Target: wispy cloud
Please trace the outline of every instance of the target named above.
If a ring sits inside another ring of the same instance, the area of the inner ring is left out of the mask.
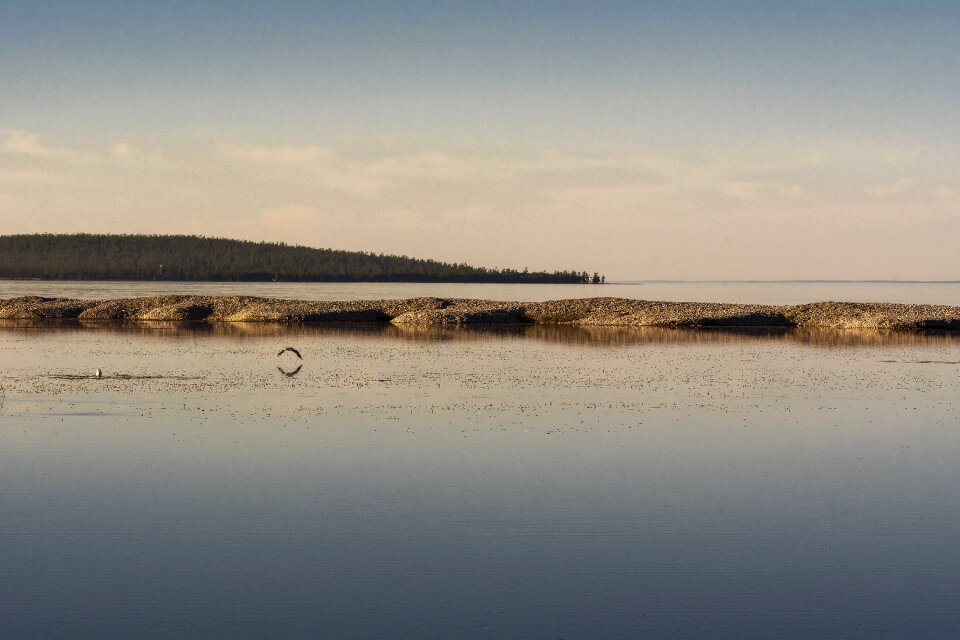
[[[920,216],[928,228],[953,229],[960,185],[946,176],[924,175],[921,154],[877,144],[858,153],[851,147],[830,144],[775,153],[704,156],[649,152],[579,155],[545,152],[509,157],[438,150],[370,157],[318,145],[286,146],[247,145],[207,139],[190,148],[144,148],[122,141],[94,150],[47,144],[40,134],[17,131],[0,132],[0,223],[5,232],[84,231],[206,234],[413,255],[496,266],[599,269],[614,277],[874,277],[883,273],[850,273],[842,252],[869,260],[904,235],[905,215]],[[926,251],[913,257],[913,264],[952,264],[954,252],[942,232],[930,233]],[[815,253],[823,271],[803,270]]]
[[[868,196],[881,198],[904,194],[914,189],[916,184],[915,180],[901,177],[890,183],[879,185],[863,186],[863,193]]]
[[[97,156],[92,154],[67,148],[49,146],[42,143],[40,133],[11,130],[0,130],[0,153],[7,156],[22,156],[51,161],[63,161],[73,163],[83,163],[95,161]]]
[[[341,157],[336,151],[325,147],[310,145],[298,147],[275,147],[243,145],[220,143],[218,149],[221,161],[254,170],[263,179],[287,182],[308,180],[320,187],[340,191],[357,196],[376,196],[387,184],[370,173],[364,165]]]

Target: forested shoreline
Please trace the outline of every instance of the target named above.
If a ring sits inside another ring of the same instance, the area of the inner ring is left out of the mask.
[[[344,282],[393,282],[585,283],[603,281],[600,275],[573,271],[537,272],[511,269],[492,269],[411,257],[268,243],[183,235],[31,234],[0,236],[0,279],[84,280],[255,281]]]

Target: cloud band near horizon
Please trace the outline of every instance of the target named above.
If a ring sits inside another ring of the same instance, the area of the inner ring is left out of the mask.
[[[960,228],[960,182],[943,164],[916,145],[845,145],[834,143],[694,158],[659,152],[578,156],[549,151],[507,156],[459,153],[436,149],[394,156],[353,153],[321,145],[271,146],[202,138],[187,148],[146,148],[122,141],[98,149],[49,144],[38,132],[0,132],[0,221],[4,232],[183,233],[408,255],[492,267],[599,270],[612,279],[947,279],[960,275],[954,241]]]

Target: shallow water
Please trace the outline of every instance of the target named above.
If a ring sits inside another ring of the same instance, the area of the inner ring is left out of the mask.
[[[57,329],[22,321],[0,325],[0,636],[9,637],[639,637],[956,637],[960,591],[960,428],[955,402],[960,390],[960,336],[938,333],[594,329],[406,330],[394,327],[284,327],[263,324],[211,326],[167,323],[89,328],[69,322]]]
[[[780,305],[827,301],[862,302],[892,302],[922,304],[960,305],[960,282],[907,283],[903,282],[671,282],[649,281],[595,285],[470,284],[464,283],[236,283],[224,282],[34,281],[0,280],[0,299],[30,295],[87,299],[101,299],[178,294],[211,295],[243,295],[292,299],[321,300],[398,299],[420,297],[468,298],[513,301],[536,301],[603,296],[663,301],[689,301]]]

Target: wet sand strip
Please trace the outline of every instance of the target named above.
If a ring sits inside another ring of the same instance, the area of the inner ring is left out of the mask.
[[[398,300],[310,301],[238,296],[213,296],[170,295],[163,296],[99,300],[29,297],[0,299],[0,319],[17,320],[162,321],[319,323],[389,323],[413,326],[442,326],[495,323],[588,326],[708,327],[801,327],[879,329],[935,329],[960,330],[960,306],[877,303],[822,302],[783,306],[716,303],[644,301],[605,297],[534,302],[512,302],[466,299],[416,298]]]

